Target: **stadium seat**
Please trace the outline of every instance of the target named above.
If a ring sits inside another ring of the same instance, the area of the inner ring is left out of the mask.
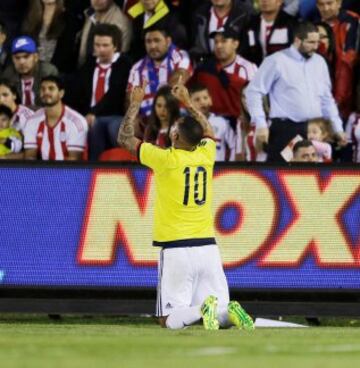
[[[137,161],[137,158],[125,149],[121,148],[115,148],[104,151],[100,156],[99,159],[101,161]]]

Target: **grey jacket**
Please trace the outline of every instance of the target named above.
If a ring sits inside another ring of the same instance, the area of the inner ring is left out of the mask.
[[[117,26],[120,30],[122,34],[122,43],[121,52],[126,52],[129,50],[132,34],[132,25],[130,20],[121,10],[116,4],[113,4],[105,14],[104,14],[100,23],[112,24]],[[93,21],[91,18],[95,11],[91,8],[88,8],[85,12],[85,22],[81,34],[81,38],[80,49],[79,54],[78,65],[83,65],[87,58],[87,46],[91,28]]]
[[[53,75],[58,76],[58,71],[56,67],[52,64],[45,62],[38,61],[38,64],[34,70],[33,73],[34,80],[33,89],[35,96],[35,106],[27,106],[35,110],[41,107],[40,94],[39,96],[40,90],[40,85],[41,79],[46,76]],[[2,77],[7,79],[11,82],[16,85],[18,93],[21,99],[22,94],[22,90],[21,77],[16,71],[13,64],[12,62],[5,70]]]

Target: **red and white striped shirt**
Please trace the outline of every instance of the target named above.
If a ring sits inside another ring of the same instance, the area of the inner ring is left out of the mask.
[[[255,130],[255,126],[251,126],[249,131],[246,133],[244,129],[241,125],[242,125],[241,121],[238,121],[237,128],[237,141],[236,154],[245,154],[245,161],[250,162],[265,162],[267,159],[267,154],[263,151],[257,152],[255,142],[256,141]]]
[[[34,115],[34,111],[30,109],[23,105],[18,105],[17,108],[14,113],[11,123],[11,127],[24,134],[24,131],[26,123],[29,118]]]
[[[227,149],[229,150],[229,161],[234,161],[235,159],[236,139],[236,135],[230,124],[230,122],[221,116],[211,113],[208,120],[213,130],[216,143],[216,161],[226,161],[226,157]]]
[[[149,80],[149,71],[146,63],[146,59],[142,59],[133,66],[130,72],[127,88],[129,92],[133,87],[142,85],[143,81],[147,81],[148,83],[146,87],[144,99],[141,105],[140,113],[144,116],[148,116],[150,115],[153,102],[156,92],[152,90],[150,85],[153,81]],[[178,69],[186,69],[191,75],[192,71],[192,68],[189,56],[187,52],[177,48],[173,48],[173,49],[169,56],[164,59],[160,65],[155,69],[158,80],[158,84],[157,89],[162,86],[167,84],[173,72]]]
[[[352,113],[349,118],[346,125],[346,133],[348,140],[352,143],[353,149],[353,162],[358,163],[360,163],[360,114],[356,113]]]
[[[238,77],[248,82],[252,80],[254,76],[258,69],[256,65],[256,64],[253,63],[245,59],[239,55],[237,55],[234,61],[229,65],[225,67],[224,68],[224,69],[227,73],[233,77]]]
[[[33,89],[34,83],[34,78],[30,78],[28,79],[21,79],[21,101],[23,105],[27,106],[31,106],[35,105],[35,93]]]
[[[84,117],[67,106],[63,105],[62,113],[55,126],[53,127],[48,126],[44,108],[39,110],[26,122],[24,134],[24,149],[38,149],[42,160],[64,160],[68,155],[69,151],[83,152],[85,148],[87,137],[88,126]]]

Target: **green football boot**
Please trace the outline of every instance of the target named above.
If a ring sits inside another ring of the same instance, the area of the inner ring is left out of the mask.
[[[252,319],[241,306],[237,301],[230,301],[228,305],[228,312],[229,320],[239,329],[243,329],[249,331],[254,330],[255,328],[254,323]]]
[[[217,317],[217,304],[218,302],[217,297],[211,295],[206,298],[201,307],[201,313],[205,330],[218,330],[219,328],[219,323]]]

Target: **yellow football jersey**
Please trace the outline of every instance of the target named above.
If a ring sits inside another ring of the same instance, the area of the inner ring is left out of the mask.
[[[153,170],[155,179],[155,212],[154,221],[153,244],[164,247],[215,244],[212,211],[212,183],[213,169],[216,153],[216,143],[211,139],[206,138],[192,151],[173,148],[163,149],[148,143],[142,143],[139,149],[139,161]]]

